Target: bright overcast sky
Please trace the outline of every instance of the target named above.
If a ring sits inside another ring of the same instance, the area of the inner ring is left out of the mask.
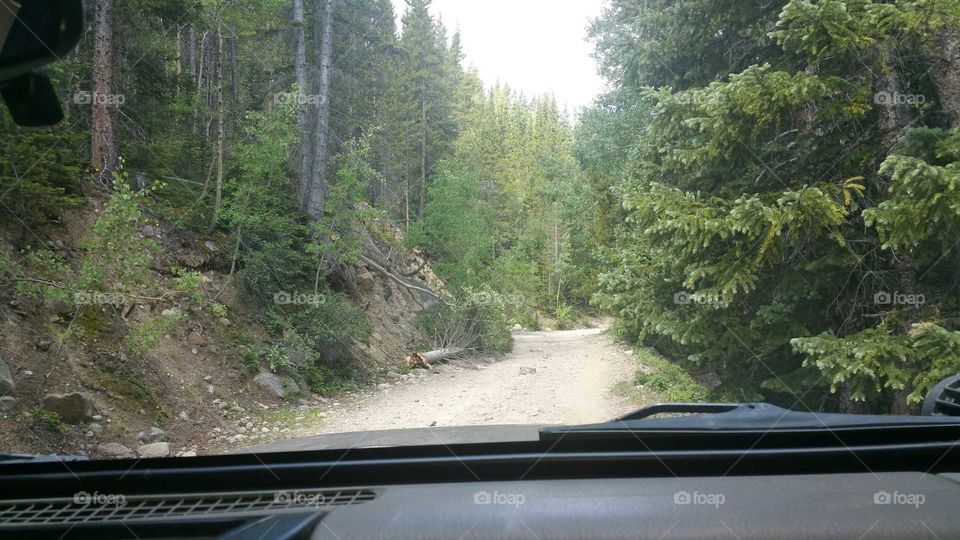
[[[432,0],[431,11],[434,16],[440,16],[451,35],[456,28],[460,27],[467,65],[475,66],[486,84],[490,86],[498,80],[530,97],[551,91],[562,106],[568,106],[571,113],[578,108],[590,105],[594,98],[601,93],[604,85],[603,79],[597,74],[591,45],[585,41],[589,20],[600,14],[605,0]],[[405,0],[393,0],[399,18],[406,8]]]

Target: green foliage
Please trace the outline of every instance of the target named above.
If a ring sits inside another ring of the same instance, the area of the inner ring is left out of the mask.
[[[153,284],[150,264],[153,256],[160,251],[156,241],[142,237],[141,231],[145,223],[140,205],[149,192],[135,193],[129,185],[126,171],[114,172],[113,191],[89,233],[80,243],[85,252],[80,264],[80,271],[77,281],[78,287],[91,291],[123,291],[138,292],[152,290]]]
[[[132,325],[123,343],[124,352],[128,355],[135,358],[141,358],[148,352],[159,344],[163,337],[173,329],[180,321],[184,320],[185,316],[178,314],[156,316],[146,321]]]
[[[200,272],[187,270],[182,268],[175,268],[172,270],[175,277],[173,283],[176,290],[185,296],[193,303],[199,305],[204,301],[205,297],[203,289],[203,276]]]
[[[706,400],[708,393],[706,389],[692,378],[689,374],[676,364],[668,361],[657,355],[645,350],[640,350],[635,354],[644,367],[635,374],[635,384],[648,388],[654,391],[663,399],[668,402],[689,403],[702,402]]]
[[[47,431],[59,437],[64,436],[68,430],[67,426],[56,412],[47,410],[40,407],[35,407],[30,412],[35,424],[38,425]]]
[[[26,240],[32,242],[36,240],[34,228],[42,228],[58,219],[64,210],[81,206],[83,201],[80,195],[80,173],[82,166],[82,138],[78,132],[59,129],[16,128],[6,113],[0,116],[0,213],[4,222],[8,223]]]
[[[922,58],[932,50],[937,29],[958,23],[958,2],[786,1],[765,4],[689,1],[614,2],[591,29],[602,68],[616,88],[586,115],[577,132],[576,153],[598,201],[597,221],[606,231],[594,252],[603,263],[594,304],[617,315],[619,333],[679,358],[679,363],[721,375],[716,396],[739,400],[764,399],[798,407],[831,407],[849,397],[869,397],[880,412],[904,396],[915,402],[939,375],[960,370],[952,349],[958,281],[946,262],[958,257],[957,140],[954,131],[941,129],[932,114],[940,106],[924,60],[904,66],[896,58]],[[899,94],[924,95],[898,108],[914,121],[890,128],[891,107],[877,96]],[[926,296],[925,306],[899,306],[879,303],[889,293]],[[916,339],[940,356],[918,353]]]
[[[465,288],[454,303],[442,305],[434,310],[423,313],[417,320],[417,324],[427,337],[429,343],[423,344],[428,348],[463,348],[498,354],[506,352],[512,348],[513,342],[510,326],[506,314],[508,299],[489,289],[479,290]]]

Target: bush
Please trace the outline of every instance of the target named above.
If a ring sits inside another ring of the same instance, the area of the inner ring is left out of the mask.
[[[506,315],[505,298],[488,290],[479,291],[465,289],[456,301],[443,305],[438,309],[421,316],[417,321],[417,325],[428,337],[428,347],[433,348],[459,347],[498,354],[510,351],[513,343],[510,324]]]
[[[705,401],[708,393],[707,389],[698,383],[685,371],[681,367],[658,356],[648,351],[642,350],[637,352],[636,356],[644,364],[654,369],[650,374],[639,370],[635,377],[635,383],[650,389],[661,395],[664,400],[671,402],[680,402],[684,403]]]

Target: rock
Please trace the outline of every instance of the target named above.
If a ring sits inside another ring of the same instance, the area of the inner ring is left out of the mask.
[[[137,449],[138,456],[142,458],[159,458],[168,457],[170,454],[169,443],[165,442],[157,442],[149,444],[144,444]]]
[[[107,457],[118,458],[130,458],[134,457],[134,452],[129,448],[119,443],[112,443],[98,444],[97,451]]]
[[[189,451],[181,452],[180,457],[195,457],[197,456],[197,452],[192,450]]]
[[[138,434],[138,441],[143,444],[150,444],[160,442],[166,439],[166,432],[158,427],[150,427],[150,428]]]
[[[65,422],[75,424],[91,420],[96,411],[93,401],[88,394],[79,392],[64,394],[47,394],[43,399],[43,407],[55,413]]]
[[[87,431],[95,435],[99,435],[103,433],[103,428],[101,424],[95,422],[91,423],[87,426]]]
[[[205,376],[204,375],[203,379],[205,382],[209,382],[212,381],[213,377],[209,375]]]
[[[391,385],[388,383],[381,383],[377,385],[377,388],[383,390],[391,388]]]
[[[198,346],[205,346],[207,342],[206,338],[201,334],[195,330],[190,332],[188,336],[188,340],[189,340],[191,344]]]
[[[256,384],[269,394],[280,399],[287,399],[299,393],[300,389],[296,382],[290,377],[281,377],[269,372],[260,372],[254,379]]]
[[[183,421],[189,421],[189,417],[187,412],[186,411],[182,411],[178,414],[178,418]]]
[[[174,307],[175,308],[168,308],[161,311],[161,315],[165,317],[180,316],[181,312],[178,308]]]
[[[219,247],[213,242],[209,240],[208,240],[203,243],[203,244],[206,249],[212,253],[216,253],[220,251]]]
[[[18,400],[11,396],[2,396],[0,399],[0,412],[7,412],[11,411],[17,406]]]
[[[224,317],[219,318],[219,323],[223,326],[227,327],[231,326],[231,322],[228,318]]]
[[[529,375],[534,374],[537,372],[536,368],[522,366],[521,368],[520,366],[520,375]]]
[[[391,371],[386,374],[387,378],[394,379],[400,379],[404,376],[396,372]]]
[[[515,324],[512,328],[512,331],[515,332],[520,332],[524,331],[524,330],[523,326],[519,324]]]
[[[375,286],[376,282],[375,278],[371,272],[367,271],[363,271],[365,272],[358,273],[356,278],[357,286],[360,290],[368,292],[373,290]]]
[[[252,422],[249,421],[245,423],[243,427],[247,428],[248,429],[252,429],[254,425]]]
[[[42,338],[37,341],[35,345],[37,349],[44,352],[49,350],[52,344],[52,342],[48,339]]]
[[[103,419],[103,416],[98,414],[96,414],[92,416],[92,420],[97,421],[99,421]]]
[[[218,409],[223,410],[224,410],[228,407],[228,403],[224,401],[221,401],[221,402],[217,404]]]
[[[437,421],[433,421],[430,423],[430,427],[433,427],[437,425]]]
[[[8,366],[0,356],[0,396],[7,396],[12,394],[15,388],[15,383],[11,371]]]
[[[74,311],[67,302],[61,299],[47,299],[44,303],[47,308],[55,315],[62,317],[70,314]]]
[[[154,226],[150,225],[143,226],[142,232],[145,237],[154,237],[158,235],[158,231]]]

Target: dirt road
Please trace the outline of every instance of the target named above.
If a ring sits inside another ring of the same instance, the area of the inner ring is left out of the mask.
[[[420,370],[388,386],[383,385],[371,394],[351,400],[337,410],[331,411],[315,433],[330,433],[439,426],[457,426],[507,424],[570,424],[603,421],[632,410],[635,406],[612,394],[612,389],[617,383],[631,379],[636,371],[636,361],[628,355],[626,347],[617,344],[601,329],[548,332],[516,333],[514,351],[499,360],[465,360],[441,366],[431,372]]]

